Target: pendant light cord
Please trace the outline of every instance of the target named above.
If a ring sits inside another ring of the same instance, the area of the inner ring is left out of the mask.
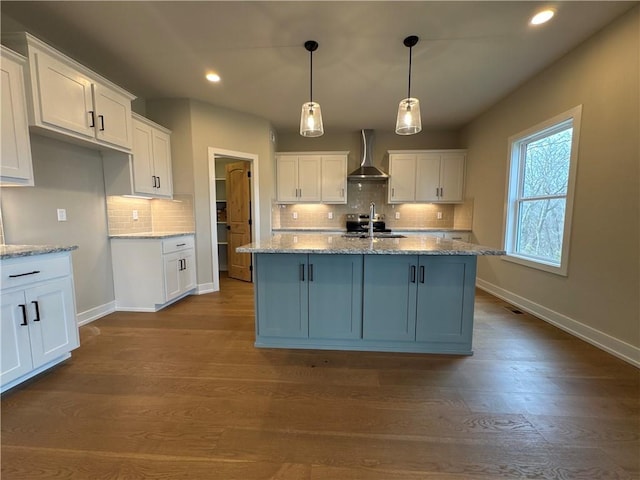
[[[411,86],[411,80],[412,60],[412,48],[410,45],[409,50],[409,69],[408,88],[408,93],[407,98],[411,98],[410,92]]]
[[[313,103],[312,97],[313,85],[313,63],[312,59],[313,55],[313,51],[310,51],[310,103]]]

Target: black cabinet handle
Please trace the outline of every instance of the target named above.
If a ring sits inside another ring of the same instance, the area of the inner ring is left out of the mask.
[[[304,264],[300,264],[299,266],[300,270],[300,279],[303,283],[305,280],[305,266]]]
[[[313,264],[309,264],[309,281],[312,282],[313,282]]]
[[[40,271],[36,271],[38,270],[26,273],[9,275],[9,278],[14,278],[31,275],[40,273]]]
[[[177,247],[181,247],[186,245],[186,243],[179,243],[181,244],[176,244]]]
[[[37,301],[32,301],[31,303],[35,305],[36,317],[34,320],[35,322],[39,322],[40,320],[40,318],[39,305]]]
[[[413,264],[410,268],[410,274],[411,280],[410,278],[411,283],[415,283],[416,281],[416,268]]]
[[[27,326],[28,325],[27,320],[26,309],[26,305],[24,304],[19,304],[19,306],[22,310],[23,322],[19,325],[23,326]]]
[[[424,266],[420,266],[420,283],[424,284],[425,280],[425,268]]]
[[[161,179],[158,175],[157,179],[158,183],[157,181],[157,188],[161,188]]]
[[[104,115],[100,115],[97,117],[99,117],[101,124],[101,126],[100,131],[104,131],[105,129],[104,119]]]
[[[94,128],[95,126],[95,115],[94,111],[89,111],[89,113],[91,117],[91,124],[89,126],[90,128]]]

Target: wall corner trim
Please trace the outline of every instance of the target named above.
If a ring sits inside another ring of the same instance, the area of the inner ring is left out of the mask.
[[[114,301],[105,304],[97,306],[85,311],[81,312],[76,315],[77,322],[79,327],[85,325],[94,321],[100,318],[116,311],[115,299]]]
[[[613,337],[605,333],[583,324],[578,321],[560,313],[554,311],[498,286],[478,278],[476,282],[477,287],[551,324],[627,362],[640,369],[640,348],[634,346]]]

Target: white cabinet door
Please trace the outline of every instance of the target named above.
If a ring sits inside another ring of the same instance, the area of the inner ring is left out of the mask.
[[[38,119],[41,123],[51,126],[61,128],[88,138],[95,138],[95,131],[96,113],[93,106],[92,89],[92,83],[90,79],[63,63],[41,52],[36,52],[34,61],[36,66],[37,86],[39,93],[39,108],[40,114]]]
[[[153,137],[151,127],[134,119],[133,122],[133,155],[134,187],[135,193],[155,194],[155,183],[153,155]]]
[[[464,200],[464,175],[466,154],[462,153],[445,153],[441,155],[440,172],[440,194],[439,201],[444,202],[460,202]]]
[[[298,177],[299,195],[298,200],[306,202],[309,201],[321,201],[321,158],[317,156],[310,156],[302,156],[298,157]]]
[[[181,259],[182,263],[180,272],[179,270],[180,278],[180,286],[181,294],[196,287],[196,280],[195,257],[193,248],[182,252]]]
[[[389,199],[389,203],[395,203],[410,202],[414,201],[415,197],[416,161],[416,154],[398,154],[396,155],[390,155],[390,177],[388,191]]]
[[[165,254],[163,259],[164,263],[164,273],[165,295],[165,301],[169,301],[178,296],[182,293],[181,289],[180,280],[181,257],[179,252],[169,254]]]
[[[147,121],[142,121],[134,116],[133,121],[133,153],[134,175],[134,188],[137,193],[149,194],[155,197],[172,197],[172,171],[170,143],[170,135],[166,132],[156,128]]]
[[[171,197],[173,193],[172,186],[172,169],[171,158],[170,135],[162,131],[152,128],[152,144],[153,170],[156,177],[156,185],[155,196]]]
[[[28,320],[33,364],[34,369],[66,353],[79,346],[78,328],[76,323],[72,281],[67,278],[40,285],[26,290],[26,294],[29,316]]]
[[[98,139],[104,142],[127,148],[132,148],[131,111],[131,102],[129,98],[103,85],[94,82],[93,87],[96,117],[96,135]]]
[[[441,159],[439,154],[426,153],[417,155],[416,174],[415,180],[416,186],[415,200],[421,202],[434,202],[439,200],[440,186],[440,167]]]
[[[32,167],[32,161],[28,125],[23,66],[25,59],[2,47],[2,61],[0,65],[1,85],[1,137],[0,176],[2,185],[10,184],[34,186]]]
[[[281,202],[294,202],[298,201],[298,158],[295,156],[279,156],[276,161],[277,179],[276,177],[277,200]]]
[[[3,294],[1,302],[0,329],[0,340],[1,344],[0,359],[0,384],[4,385],[30,372],[33,368],[27,316],[27,304],[24,291],[13,293]]]
[[[323,155],[321,161],[321,196],[322,202],[331,203],[338,203],[343,204],[347,203],[347,155]]]

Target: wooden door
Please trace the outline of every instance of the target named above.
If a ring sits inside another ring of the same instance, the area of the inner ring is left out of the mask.
[[[227,253],[229,277],[246,281],[252,281],[251,266],[251,253],[237,253],[236,248],[251,242],[251,215],[250,192],[250,162],[243,161],[231,163],[225,166],[226,174],[227,218],[228,236],[227,234],[228,249]]]

